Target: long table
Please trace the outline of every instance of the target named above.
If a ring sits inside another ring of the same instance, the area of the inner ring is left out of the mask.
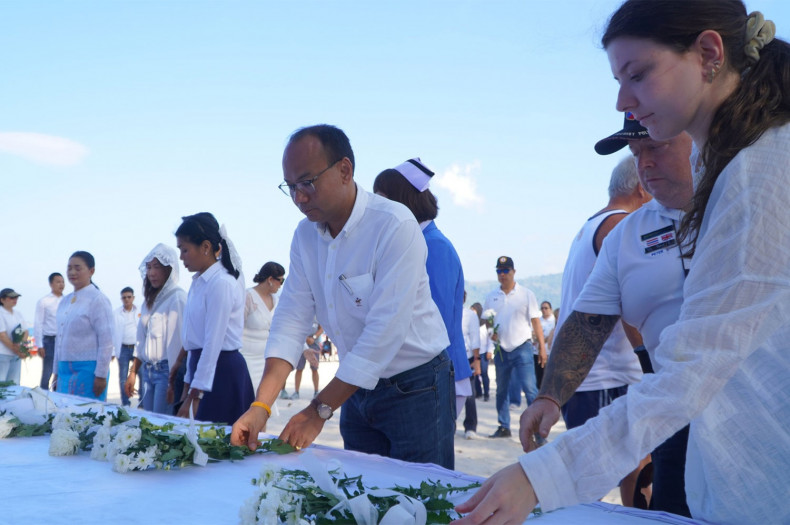
[[[0,524],[77,524],[81,525],[128,524],[230,524],[239,522],[238,513],[245,500],[253,494],[251,479],[258,477],[264,464],[287,468],[300,468],[301,455],[306,451],[284,455],[264,454],[250,456],[241,461],[210,463],[204,467],[192,466],[170,471],[154,470],[121,474],[114,472],[109,463],[92,460],[87,453],[63,457],[48,456],[49,436],[0,439]],[[431,464],[414,464],[388,458],[315,445],[305,449],[322,461],[339,460],[348,475],[363,474],[365,483],[382,487],[401,485],[417,485],[426,478],[461,486],[482,479]],[[539,525],[567,524],[650,525],[661,523],[688,525],[697,522],[673,515],[639,510],[603,503],[573,506],[537,517]],[[84,401],[77,397],[52,395],[61,406]],[[155,421],[153,414],[131,410],[131,415],[144,415]],[[468,494],[457,499],[464,500]]]

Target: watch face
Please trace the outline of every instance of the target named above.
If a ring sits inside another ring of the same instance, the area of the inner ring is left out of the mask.
[[[327,419],[331,418],[333,412],[331,406],[330,406],[326,404],[320,404],[317,406],[317,410],[319,415],[322,419]]]

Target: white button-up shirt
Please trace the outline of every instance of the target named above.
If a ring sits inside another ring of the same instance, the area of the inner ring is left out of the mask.
[[[184,315],[182,338],[184,350],[203,349],[193,378],[188,371],[185,380],[193,388],[203,391],[211,391],[219,352],[240,349],[242,340],[245,293],[241,275],[236,280],[218,261],[202,273],[194,275],[188,294]]]
[[[114,348],[114,355],[120,358],[121,345],[135,346],[137,341],[137,327],[140,315],[136,305],[132,305],[131,310],[127,311],[122,306],[114,310],[115,319]]]
[[[55,336],[57,332],[57,311],[59,304],[64,295],[58,296],[51,293],[38,300],[36,307],[34,321],[34,335],[37,346],[43,346],[43,336]]]
[[[506,295],[500,287],[490,292],[485,301],[484,310],[492,309],[495,313],[495,324],[499,325],[498,336],[501,348],[505,351],[511,351],[532,338],[533,329],[531,320],[541,318],[541,313],[534,292],[516,282],[514,288]]]
[[[312,322],[315,317],[337,347],[340,363],[336,378],[362,388],[372,389],[379,381],[428,362],[450,344],[439,310],[431,299],[426,268],[427,248],[421,231],[412,214],[403,205],[366,192],[357,184],[357,195],[351,215],[336,238],[332,238],[325,224],[314,224],[305,219],[298,225],[292,241],[289,274],[274,316],[265,356],[284,359],[296,366]]]
[[[719,176],[709,200],[698,240],[698,244],[684,288],[684,300],[678,322],[664,330],[654,354],[661,371],[649,375],[583,426],[558,437],[552,443],[520,458],[544,511],[599,498],[638,463],[639,459],[691,421],[686,467],[686,495],[692,516],[712,523],[790,523],[787,476],[790,466],[790,297],[790,183],[790,124],[768,130],[755,144],[740,151]]]
[[[96,361],[95,377],[107,378],[113,352],[114,318],[110,300],[95,286],[91,284],[64,297],[58,306],[57,319],[58,328],[55,342],[54,369],[57,374],[59,361]]]
[[[462,312],[462,327],[467,356],[469,358],[473,358],[473,350],[481,348],[480,335],[480,324],[476,312],[468,308],[464,308]]]

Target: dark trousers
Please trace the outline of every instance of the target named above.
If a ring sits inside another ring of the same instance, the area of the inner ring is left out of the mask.
[[[53,363],[55,348],[55,336],[43,335],[43,345],[45,352],[42,365],[42,373],[40,381],[40,389],[49,390],[50,381],[53,371]]]
[[[686,426],[660,445],[652,452],[653,474],[653,482],[652,497],[650,503],[650,510],[665,511],[684,516],[691,517],[686,501],[685,484],[685,465],[689,426]]]
[[[471,395],[466,398],[464,409],[465,413],[465,417],[463,423],[464,430],[476,432],[478,420],[477,416],[475,396]],[[472,385],[473,392],[475,385],[475,377],[474,375],[469,378]],[[473,360],[470,358],[470,365]]]
[[[544,369],[539,363],[539,356],[533,354],[534,361],[535,365],[535,373],[538,390],[541,388]]]

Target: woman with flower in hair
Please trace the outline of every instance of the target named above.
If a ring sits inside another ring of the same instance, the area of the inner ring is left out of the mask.
[[[243,281],[240,275],[241,262],[226,234],[212,214],[202,212],[182,218],[182,223],[175,233],[180,256],[187,270],[195,273],[188,295],[184,313],[182,344],[188,355],[187,369],[182,397],[183,403],[178,413],[179,417],[189,417],[191,411],[197,420],[231,423],[246,411],[254,400],[254,392],[245,361],[239,350],[242,340],[245,295]],[[171,369],[170,380],[174,379],[177,366]]]
[[[790,462],[790,236],[790,45],[774,37],[775,25],[758,12],[748,14],[741,0],[628,0],[612,15],[602,41],[619,87],[617,110],[632,112],[655,140],[667,140],[687,130],[693,140],[694,199],[679,231],[681,249],[689,267],[680,319],[663,331],[655,355],[661,367],[583,426],[520,458],[520,462],[495,474],[472,499],[457,508],[470,513],[457,523],[520,523],[539,500],[543,511],[598,499],[653,448],[690,422],[685,478],[687,501],[692,517],[713,523],[790,523],[786,477]],[[580,359],[595,359],[589,350],[608,334],[619,317],[573,312],[585,333],[559,329],[556,344],[575,348]]]
[[[57,332],[53,368],[54,372],[53,387],[58,392],[106,401],[107,393],[107,382],[109,374],[109,365],[112,358],[114,319],[110,301],[91,280],[95,270],[95,259],[88,251],[77,251],[69,258],[66,276],[75,289],[60,302],[57,313]]]
[[[184,308],[186,301],[186,293],[178,286],[179,274],[178,253],[171,247],[161,243],[156,245],[141,263],[140,270],[143,280],[144,300],[138,325],[137,336],[138,343],[135,348],[134,360],[124,386],[129,397],[133,395],[138,373],[141,375],[141,405],[145,410],[161,413],[173,414],[173,406],[167,402],[168,379],[171,364],[175,365],[182,346],[181,334]]]

